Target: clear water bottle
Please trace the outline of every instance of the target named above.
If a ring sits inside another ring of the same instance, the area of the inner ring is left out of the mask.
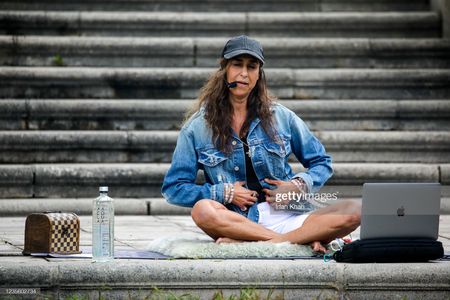
[[[93,201],[92,237],[92,255],[93,261],[102,262],[110,261],[114,259],[114,206],[113,199],[107,196],[108,187],[103,186],[99,188],[100,196]]]

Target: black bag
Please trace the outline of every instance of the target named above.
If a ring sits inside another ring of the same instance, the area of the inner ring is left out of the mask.
[[[334,253],[333,258],[338,262],[361,263],[368,263],[375,262],[379,263],[400,262],[425,262],[431,260],[442,258],[444,255],[444,250],[441,242],[432,239],[420,238],[378,238],[374,239],[367,239],[357,240],[351,243],[344,245],[341,250]]]

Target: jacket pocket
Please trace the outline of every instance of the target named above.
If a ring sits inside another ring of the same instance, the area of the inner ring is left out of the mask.
[[[281,142],[277,143],[273,142],[263,143],[263,147],[265,151],[265,155],[268,163],[266,167],[267,169],[266,171],[275,179],[283,180],[287,180],[288,175],[286,170],[287,166],[286,166],[288,158],[291,152],[291,148],[290,145],[289,140],[284,140],[284,138]]]
[[[199,150],[199,156],[198,161],[203,167],[204,171],[209,178],[214,184],[218,183],[219,175],[225,173],[224,167],[228,159],[226,155],[220,151],[214,148],[204,148]]]

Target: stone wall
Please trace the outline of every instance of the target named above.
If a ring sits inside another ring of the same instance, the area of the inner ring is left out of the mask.
[[[442,30],[442,37],[446,38],[450,38],[450,0],[431,0],[431,5],[433,10],[442,12],[442,25],[443,23]]]

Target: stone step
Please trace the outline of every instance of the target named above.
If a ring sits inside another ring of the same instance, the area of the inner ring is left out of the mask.
[[[377,163],[388,162],[407,163],[411,162],[422,163],[450,163],[450,133],[445,131],[433,132],[397,132],[333,131],[321,131],[316,133],[317,137],[321,140],[332,157],[334,162],[354,162]]]
[[[170,162],[179,131],[91,131],[0,131],[0,163],[8,164],[37,163],[152,163]],[[347,131],[320,131],[315,133],[332,157],[335,162],[389,162],[407,163],[412,162],[423,163],[443,163],[450,162],[450,132],[444,131],[383,132]]]
[[[172,259],[163,260],[143,259],[117,259],[108,263],[94,263],[89,259],[35,258],[21,255],[24,242],[23,228],[25,221],[25,217],[5,217],[1,219],[0,228],[5,243],[0,261],[2,268],[0,275],[0,287],[4,290],[18,288],[28,288],[38,294],[39,298],[54,299],[239,299],[239,295],[252,295],[252,299],[283,299],[287,300],[310,299],[386,299],[396,295],[400,299],[446,299],[450,288],[450,270],[448,261],[434,261],[430,263],[387,263],[355,264],[326,262],[322,259]],[[188,216],[116,216],[115,221],[115,250],[145,250],[151,242],[163,238],[186,238],[190,240],[197,238],[204,239],[205,236]],[[80,216],[81,228],[80,243],[84,252],[92,249],[92,231],[91,216]],[[440,238],[447,254],[449,249],[449,216],[440,216]],[[352,233],[353,239],[359,238],[358,230]],[[37,298],[34,294],[30,299]]]
[[[73,259],[24,257],[16,249],[16,256],[8,256],[0,257],[2,268],[0,287],[6,290],[20,281],[20,287],[39,293],[42,298],[53,299],[219,299],[247,299],[238,295],[251,295],[255,299],[283,299],[287,300],[310,299],[370,299],[391,298],[395,294],[400,299],[448,299],[450,270],[448,261],[435,261],[428,263],[383,263],[360,264],[325,262],[321,259],[171,259],[164,260],[144,259],[117,259],[109,263],[93,263],[91,259]],[[161,220],[159,218],[151,219],[147,216],[136,220],[140,222],[124,228],[128,230],[126,243],[117,242],[116,250],[126,246],[128,251],[144,250],[149,243],[148,232],[143,240],[130,240],[130,236],[134,238],[137,227],[151,232],[152,240],[167,236],[171,237],[192,236],[195,226],[190,222],[187,226],[185,219],[179,220],[174,217]],[[121,223],[134,220],[131,216],[116,219],[129,218]],[[18,228],[17,222],[25,222],[14,218],[16,228]],[[92,249],[90,245],[86,249]]]
[[[196,98],[199,89],[213,70],[209,68],[114,68],[38,67],[34,68],[20,67],[0,67],[0,80],[4,83],[0,88],[0,97],[5,98],[179,98]],[[277,68],[279,69],[266,69],[269,87],[275,95],[281,98],[322,99],[441,99],[450,98],[450,69],[396,69],[299,69]]]
[[[244,33],[256,37],[366,37],[412,37],[416,38],[421,37],[428,38],[441,36],[441,27],[439,14],[435,12],[283,12],[258,12],[240,13],[220,12],[212,14],[205,12],[104,12],[66,11],[60,12],[38,11],[0,11],[0,34],[15,35],[41,35],[126,36],[164,37],[175,36],[217,36],[227,37]]]
[[[118,198],[138,198],[161,197],[160,191],[163,178],[169,167],[168,163],[104,164],[83,164],[40,164],[0,165],[0,192],[1,198],[71,198],[90,197],[97,194],[99,186],[106,185],[110,187],[112,193]],[[361,197],[362,184],[366,182],[439,182],[443,185],[442,192],[442,197],[450,197],[450,164],[395,163],[334,163],[334,175],[321,191],[327,193],[336,193],[340,197]],[[299,173],[302,169],[299,164],[293,164],[294,171]],[[202,177],[199,173],[198,182],[202,182]]]
[[[0,36],[0,48],[4,55],[0,55],[0,64],[6,66],[71,66],[110,67],[217,67],[217,62],[226,39],[220,38],[170,38],[84,37],[26,36]],[[450,68],[450,40],[436,39],[387,39],[291,38],[260,38],[266,59],[266,68],[274,67],[281,68],[346,68],[350,67],[375,68]]]
[[[428,0],[379,0],[375,1],[363,0],[342,0],[338,1],[334,0],[265,0],[261,1],[245,0],[209,1],[191,0],[187,3],[182,0],[135,0],[131,1],[117,0],[74,1],[62,0],[56,1],[42,0],[38,2],[26,0],[3,0],[0,4],[0,10],[42,10],[51,11],[55,10],[96,11],[195,11],[235,11],[239,12],[246,11],[309,11],[313,12],[340,11],[411,11],[430,10],[430,5]]]
[[[88,215],[92,214],[93,199],[98,196],[94,193],[91,198],[34,198],[12,199],[0,199],[0,216],[25,216],[33,212],[48,211],[70,211],[80,215]],[[190,214],[190,208],[188,208],[172,205],[166,202],[164,198],[117,198],[112,194],[109,195],[114,198],[114,209],[115,215],[186,215]]]
[[[26,216],[31,213],[47,211],[68,211],[76,213],[78,215],[92,215],[92,200],[98,195],[93,194],[90,198],[53,198],[49,199],[35,198],[9,199],[0,199],[0,217],[5,216]],[[177,206],[170,204],[163,198],[115,198],[114,195],[110,195],[114,200],[114,207],[115,215],[151,215],[155,216],[162,215],[190,215],[191,208]],[[450,214],[450,198],[441,198],[441,205],[440,214]],[[361,201],[361,198],[343,198],[338,200],[345,200],[349,199]]]
[[[164,100],[108,99],[3,99],[0,103],[0,130],[171,130],[180,129],[185,111],[193,104],[191,100],[162,99]],[[312,130],[402,130],[417,131],[432,130],[436,131],[443,130],[450,131],[450,100],[444,100],[301,100],[280,100],[279,102],[291,109],[304,119]]]

